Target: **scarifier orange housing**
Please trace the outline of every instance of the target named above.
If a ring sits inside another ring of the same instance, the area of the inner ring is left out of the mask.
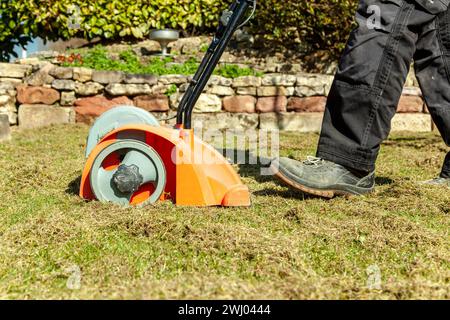
[[[131,132],[144,132],[145,143],[153,148],[161,157],[166,169],[167,181],[163,193],[159,200],[170,200],[179,205],[188,206],[250,206],[250,194],[248,188],[243,184],[235,171],[225,158],[213,148],[195,137],[192,130],[176,130],[168,128],[145,125],[130,125],[124,126],[109,133],[101,140],[88,157],[82,177],[81,184],[80,196],[86,199],[92,200],[96,198],[92,191],[90,180],[92,165],[100,152],[105,148],[118,140],[118,133]],[[132,195],[130,205],[139,205],[143,203],[150,197],[152,190],[143,185]],[[108,161],[107,165],[109,169],[119,166],[120,160],[116,158]]]
[[[248,188],[242,183],[240,178],[225,158],[211,146],[195,137],[191,124],[193,109],[222,55],[234,32],[249,20],[243,21],[249,9],[253,8],[250,18],[255,13],[256,0],[237,0],[222,15],[217,32],[200,65],[178,107],[175,128],[162,127],[151,114],[137,108],[128,106],[121,106],[104,113],[91,128],[86,149],[87,160],[82,176],[80,191],[80,196],[86,199],[108,201],[124,205],[143,205],[162,200],[172,200],[176,205],[191,206],[250,206],[250,194]]]

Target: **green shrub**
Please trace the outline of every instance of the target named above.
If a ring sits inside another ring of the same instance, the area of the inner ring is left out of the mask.
[[[171,95],[176,93],[177,91],[177,86],[174,84],[172,84],[168,89],[165,94],[166,96],[170,97]]]
[[[92,39],[98,37],[111,40],[129,39],[142,39],[147,37],[151,29],[158,29],[167,27],[183,30],[190,34],[207,33],[213,31],[217,24],[221,11],[233,1],[231,0],[109,0],[0,0],[0,51],[3,58],[10,52],[14,41],[24,44],[28,40],[27,36],[39,36],[49,40],[77,37]],[[256,16],[252,21],[254,32],[263,33],[268,39],[276,40],[285,45],[293,44],[304,41],[312,47],[337,52],[342,49],[352,24],[352,16],[357,0],[259,0]]]
[[[175,74],[192,75],[197,71],[199,64],[195,58],[191,58],[182,64],[174,63],[172,58],[168,57],[164,58],[156,57],[152,58],[148,63],[141,62],[139,58],[133,50],[125,50],[119,53],[119,59],[113,59],[105,48],[101,46],[96,46],[85,53],[81,53],[76,50],[70,54],[68,59],[61,57],[63,66],[81,66],[97,70],[103,70],[120,71],[137,74],[149,74],[160,75]],[[235,78],[240,76],[255,75],[260,76],[261,74],[248,67],[242,67],[232,64],[227,64],[217,68],[213,73],[229,78]]]
[[[216,18],[226,5],[225,1],[207,0],[96,0],[92,1],[78,0],[55,0],[51,1],[35,0],[28,0],[24,6],[24,0],[10,0],[6,2],[22,3],[18,10],[36,15],[36,23],[41,25],[43,30],[49,32],[48,36],[67,39],[74,36],[78,36],[90,39],[98,36],[106,39],[126,37],[141,38],[149,34],[151,29],[159,29],[168,27],[190,31],[194,29],[212,29],[216,24]]]
[[[49,40],[62,39],[69,39],[73,37],[81,37],[87,39],[98,37],[105,39],[141,39],[147,37],[151,29],[171,28],[184,30],[190,33],[198,31],[203,32],[210,32],[215,28],[219,14],[227,5],[231,1],[205,0],[75,0],[0,0],[0,38],[2,59],[12,52],[13,41],[20,41],[24,45],[29,39],[22,36],[39,36]]]
[[[216,69],[215,74],[228,78],[235,78],[243,76],[262,76],[262,73],[258,72],[251,68],[247,67],[241,67],[237,65],[231,64],[226,64]]]
[[[296,0],[265,0],[259,2],[257,17],[253,21],[254,31],[264,34],[267,39],[275,40],[286,45],[294,45],[300,41],[306,43],[313,49],[330,50],[334,55],[338,55],[344,47],[349,33],[354,26],[354,12],[358,3],[358,0],[306,0],[302,1]]]
[[[0,0],[0,61],[8,60],[10,53],[17,57],[17,56],[13,51],[14,46],[17,45],[25,46],[31,39],[31,34],[38,34],[37,25],[28,19],[28,11],[21,1],[12,1]]]

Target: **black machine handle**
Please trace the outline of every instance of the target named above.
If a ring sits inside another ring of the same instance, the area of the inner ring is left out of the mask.
[[[250,8],[256,9],[256,0],[236,0],[227,11],[225,10],[220,20],[218,29],[201,63],[179,105],[177,112],[177,126],[182,126],[187,129],[191,129],[192,113],[195,105],[208,82],[215,68],[224,52],[234,33],[242,24],[243,20]]]

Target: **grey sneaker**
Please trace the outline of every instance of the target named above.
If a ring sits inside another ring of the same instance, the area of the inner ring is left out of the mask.
[[[306,161],[301,162],[287,158],[281,158],[273,160],[271,164],[271,169],[278,178],[292,187],[306,193],[327,198],[331,198],[337,195],[361,195],[373,191],[375,183],[375,176],[374,172],[362,177],[357,176],[342,166],[329,161],[314,157],[308,157]]]
[[[441,186],[445,186],[450,187],[450,178],[446,178],[440,177],[438,178],[433,179],[431,180],[425,181],[422,183],[426,185]]]

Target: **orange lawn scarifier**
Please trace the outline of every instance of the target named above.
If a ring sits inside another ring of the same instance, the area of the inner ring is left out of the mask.
[[[191,125],[192,111],[200,95],[207,83],[234,32],[249,20],[243,21],[251,7],[255,12],[256,0],[237,0],[222,15],[218,30],[210,46],[178,108],[176,128],[161,127],[154,117],[141,109],[129,106],[119,106],[105,113],[95,122],[89,133],[86,150],[87,161],[82,176],[80,191],[80,196],[86,199],[114,202],[123,205],[136,205],[141,206],[161,200],[172,200],[176,205],[191,206],[250,206],[250,194],[248,189],[241,181],[239,176],[225,158],[211,146],[195,137]]]

